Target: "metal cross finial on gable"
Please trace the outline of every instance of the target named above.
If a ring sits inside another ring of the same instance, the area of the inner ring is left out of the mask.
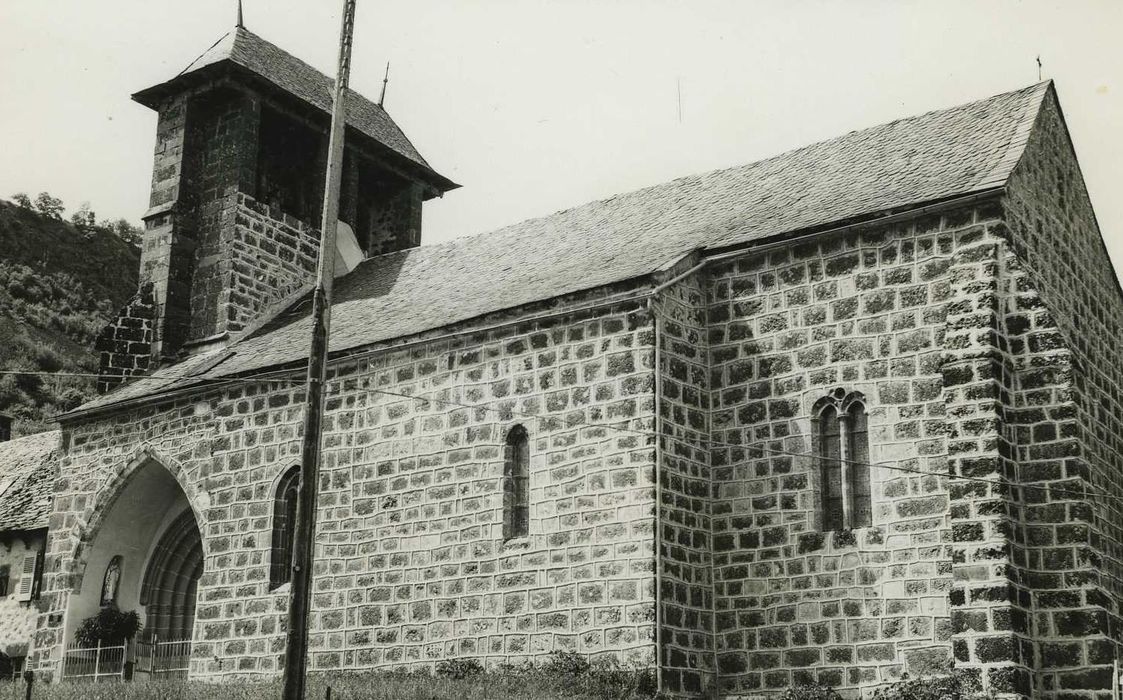
[[[386,65],[383,83],[381,93],[378,104],[381,107],[383,107],[385,98],[388,80],[388,76],[390,65],[389,60]]]
[[[238,0],[237,5],[237,20],[236,27],[240,28],[244,28],[243,5],[242,0]]]

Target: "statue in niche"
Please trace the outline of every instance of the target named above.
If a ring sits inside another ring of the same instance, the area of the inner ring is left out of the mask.
[[[118,555],[112,558],[105,572],[101,594],[101,606],[116,605],[117,601],[121,573],[122,561],[122,557]]]

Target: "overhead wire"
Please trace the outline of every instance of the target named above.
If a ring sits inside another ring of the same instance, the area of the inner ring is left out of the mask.
[[[1079,491],[1064,487],[1038,484],[1027,484],[948,472],[938,472],[882,462],[866,462],[838,457],[829,458],[809,452],[802,452],[766,447],[762,443],[781,442],[795,436],[772,438],[748,443],[719,441],[705,436],[699,432],[679,425],[678,429],[697,434],[692,438],[663,436],[687,442],[703,443],[709,446],[744,450],[750,453],[757,452],[777,456],[795,457],[820,462],[843,463],[916,475],[937,477],[984,484],[995,487],[1041,491],[1056,496],[1064,495],[1078,498],[1099,497],[1123,504],[1123,497],[1104,492],[1089,481],[1087,491]],[[470,410],[481,410],[540,421],[556,421],[562,418],[516,410],[510,407],[501,408],[485,402],[472,404],[454,400],[422,396],[383,389],[365,388],[372,393],[425,403],[445,405]],[[183,377],[206,384],[276,383],[305,384],[304,378],[279,376],[299,371],[294,369],[285,369],[257,375],[220,377]],[[657,437],[650,431],[607,422],[582,422],[572,428],[603,428],[648,437]],[[46,377],[66,377],[97,378],[97,373],[45,372],[14,370],[0,370],[0,375],[22,375]],[[328,381],[330,395],[330,384],[342,380],[330,377]]]

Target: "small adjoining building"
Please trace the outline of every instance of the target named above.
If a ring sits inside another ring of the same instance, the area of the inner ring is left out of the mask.
[[[60,432],[52,431],[11,440],[0,441],[0,656],[0,669],[12,674],[22,672],[36,626],[52,497],[57,475]]]
[[[1123,294],[1107,256],[1053,85],[1047,83],[867,129],[747,165],[688,177],[441,245],[420,245],[422,203],[456,186],[428,165],[381,106],[351,95],[341,214],[353,251],[336,284],[325,417],[309,653],[314,671],[422,668],[467,656],[491,665],[535,659],[555,650],[611,656],[656,670],[661,687],[674,696],[771,694],[800,683],[826,683],[853,697],[888,681],[957,668],[1002,697],[1102,698],[1118,650],[1123,432]],[[271,677],[281,673],[309,331],[307,287],[313,276],[328,125],[329,79],[240,26],[179,75],[134,97],[158,113],[157,146],[138,292],[101,336],[103,396],[61,417],[61,449],[33,664],[54,674],[78,624],[112,594],[119,607],[141,613],[147,635],[191,643],[190,677]]]

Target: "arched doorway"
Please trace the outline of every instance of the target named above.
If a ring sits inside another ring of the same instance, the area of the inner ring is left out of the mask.
[[[85,572],[69,596],[65,657],[81,660],[88,656],[74,635],[79,625],[107,605],[114,605],[124,612],[135,611],[141,617],[142,631],[127,650],[117,652],[123,665],[127,659],[135,662],[135,672],[186,674],[189,658],[198,584],[204,564],[200,529],[186,494],[170,471],[152,456],[145,456],[112,493],[100,495],[96,521],[91,524],[89,537],[82,542],[81,555],[85,564]],[[78,663],[64,664],[63,676],[79,676],[79,672],[66,673],[69,666],[78,669]],[[124,664],[120,675],[127,675]]]
[[[194,620],[197,584],[203,569],[203,561],[201,537],[192,512],[188,509],[167,527],[155,547],[149,561],[141,589],[139,603],[144,606],[146,615],[145,638],[169,641],[190,639]]]

